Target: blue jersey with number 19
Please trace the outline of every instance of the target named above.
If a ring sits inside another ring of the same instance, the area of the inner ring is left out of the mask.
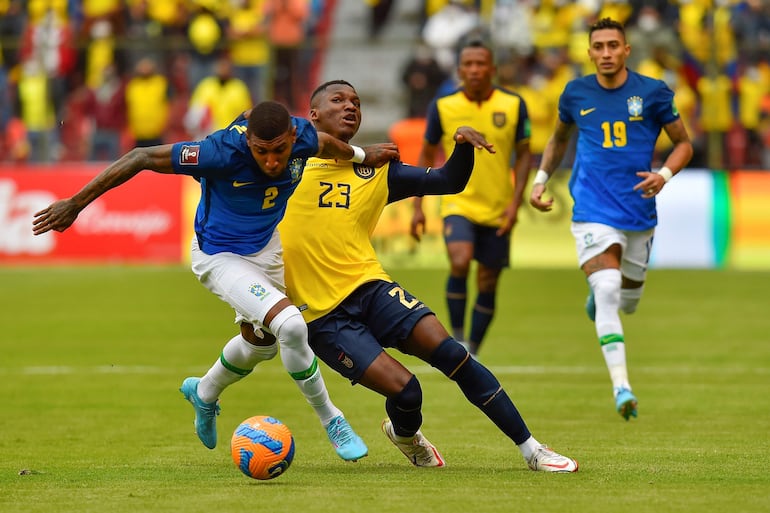
[[[574,203],[572,220],[576,222],[592,222],[604,224],[623,230],[641,231],[653,228],[657,223],[655,200],[642,198],[640,192],[632,189],[641,179],[635,173],[650,170],[655,144],[663,126],[676,120],[679,116],[673,101],[674,93],[663,81],[646,77],[629,70],[627,82],[615,89],[606,89],[600,86],[594,74],[574,80],[567,84],[559,100],[559,117],[563,123],[578,125],[577,151],[569,186]]]
[[[287,201],[301,180],[307,159],[318,152],[318,135],[311,123],[305,119],[292,117],[292,122],[297,129],[296,137],[287,167],[279,177],[272,178],[264,174],[252,155],[246,141],[247,120],[241,116],[224,129],[214,132],[201,141],[175,143],[172,149],[172,162],[176,173],[190,175],[201,183],[201,195],[195,218],[195,230],[201,250],[208,254],[230,252],[242,255],[254,254],[266,246],[285,212]]]

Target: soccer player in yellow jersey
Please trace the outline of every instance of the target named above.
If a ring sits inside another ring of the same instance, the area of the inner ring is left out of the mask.
[[[540,444],[531,434],[522,417],[493,374],[475,359],[448,333],[431,310],[390,277],[378,260],[369,238],[386,204],[416,195],[456,193],[463,189],[470,177],[475,156],[495,150],[478,131],[464,125],[453,131],[455,144],[441,168],[414,167],[395,160],[378,168],[330,159],[309,159],[303,178],[287,206],[286,214],[279,228],[282,236],[288,296],[299,306],[308,325],[309,344],[318,357],[343,376],[384,396],[387,417],[381,426],[387,437],[417,467],[443,467],[444,458],[422,433],[422,389],[415,375],[383,349],[388,347],[422,359],[457,383],[465,396],[517,445],[532,471],[575,472],[578,463]],[[310,120],[318,128],[347,142],[357,133],[361,120],[360,99],[352,85],[340,79],[320,85],[311,96]]]
[[[453,335],[457,340],[466,341],[470,353],[476,355],[494,315],[497,286],[501,270],[509,265],[511,233],[516,222],[531,165],[531,154],[529,145],[530,127],[525,101],[519,95],[493,85],[493,78],[496,72],[492,50],[479,41],[471,41],[461,48],[457,71],[462,84],[455,91],[434,101],[429,109],[425,136],[418,164],[422,166],[433,166],[437,160],[439,147],[446,156],[452,151],[454,131],[461,125],[470,125],[479,130],[496,149],[495,154],[479,153],[468,185],[460,193],[442,197],[440,213],[444,223],[444,235],[451,271],[446,286],[446,297]],[[465,322],[467,299],[467,280],[472,260],[477,260],[476,284],[477,294],[472,311],[470,331],[465,339]],[[412,236],[419,240],[426,223],[421,197],[414,198],[414,213],[410,229]],[[513,167],[515,179],[511,173]]]

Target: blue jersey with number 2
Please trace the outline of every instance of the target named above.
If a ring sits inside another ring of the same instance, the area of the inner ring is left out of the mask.
[[[195,230],[201,249],[208,254],[228,252],[244,255],[253,254],[264,248],[284,215],[288,199],[300,182],[307,159],[318,152],[318,137],[315,128],[305,119],[292,117],[292,122],[297,129],[296,138],[286,170],[277,178],[267,177],[254,159],[246,142],[247,120],[241,116],[227,127],[211,134],[201,141],[175,143],[172,150],[172,159],[175,173],[193,176],[201,184],[201,195],[195,218]]]
[[[674,92],[662,81],[646,77],[629,70],[627,82],[615,89],[604,89],[593,74],[574,80],[567,84],[559,100],[559,117],[563,123],[578,125],[577,151],[569,186],[574,203],[572,220],[576,222],[592,222],[605,224],[622,230],[643,231],[654,227],[657,223],[655,200],[641,198],[641,191],[634,191],[633,187],[642,180],[635,173],[650,170],[655,144],[663,126],[676,120],[679,116],[673,103]]]

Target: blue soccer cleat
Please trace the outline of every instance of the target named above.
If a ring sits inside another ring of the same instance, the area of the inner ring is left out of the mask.
[[[637,408],[638,402],[636,398],[629,389],[621,388],[618,391],[615,397],[615,401],[616,409],[621,416],[627,421],[632,417],[637,417],[638,415]]]
[[[210,449],[214,449],[217,443],[216,417],[220,412],[220,407],[217,401],[210,403],[206,403],[201,400],[197,393],[198,384],[201,378],[191,377],[187,377],[184,381],[180,389],[186,399],[191,403],[195,410],[195,427],[197,435],[203,444]]]
[[[592,322],[595,322],[596,310],[595,300],[594,297],[593,290],[591,290],[586,300],[585,304],[585,308],[587,315]]]
[[[355,461],[368,455],[368,448],[361,438],[355,433],[350,425],[345,418],[341,416],[336,416],[326,427],[327,435],[339,456],[346,461]]]

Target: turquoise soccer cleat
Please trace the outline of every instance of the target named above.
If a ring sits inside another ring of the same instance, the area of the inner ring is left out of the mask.
[[[350,425],[345,418],[341,416],[336,416],[326,427],[327,435],[339,456],[346,461],[355,461],[368,455],[368,448],[361,438],[355,433]]]
[[[596,321],[595,320],[596,312],[596,308],[594,296],[592,289],[586,299],[585,308],[587,315],[592,322]]]
[[[214,449],[217,443],[216,417],[220,412],[220,407],[217,401],[210,403],[206,403],[201,400],[197,393],[198,384],[201,378],[191,377],[187,377],[184,381],[180,389],[184,396],[192,405],[195,410],[195,427],[197,435],[203,444],[210,449]]]
[[[636,398],[629,389],[621,388],[615,397],[616,410],[626,421],[630,420],[630,417],[637,417],[638,415],[637,408],[638,402]]]

